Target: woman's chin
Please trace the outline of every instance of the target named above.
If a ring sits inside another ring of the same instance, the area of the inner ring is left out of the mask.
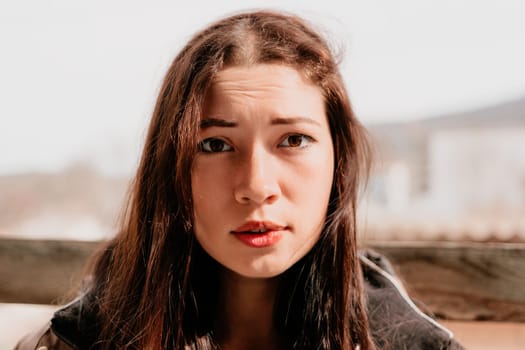
[[[254,262],[256,263],[240,266],[225,266],[227,270],[235,274],[245,278],[256,279],[267,279],[276,277],[280,275],[290,267],[287,263],[285,266],[280,264],[276,264],[274,260],[274,262]]]

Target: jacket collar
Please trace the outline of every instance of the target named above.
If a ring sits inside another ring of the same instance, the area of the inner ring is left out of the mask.
[[[395,273],[388,260],[383,256],[367,249],[359,255],[363,275],[370,330],[375,341],[379,348],[398,349],[406,349],[408,345],[410,349],[440,350],[445,349],[463,349],[453,338],[453,333],[422,312],[409,297]]]

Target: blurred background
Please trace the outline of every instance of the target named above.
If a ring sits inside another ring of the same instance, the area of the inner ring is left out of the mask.
[[[173,57],[194,32],[216,19],[233,12],[261,7],[292,11],[312,21],[328,38],[341,59],[341,67],[356,114],[369,130],[375,150],[374,170],[360,208],[361,233],[365,241],[415,240],[525,243],[525,24],[525,2],[518,0],[431,0],[269,1],[148,1],[91,1],[87,2],[22,0],[0,4],[0,237],[89,240],[103,239],[113,235],[127,187],[136,167],[150,114],[163,76]],[[19,326],[0,342],[0,348],[10,344],[34,324],[47,318],[52,307],[0,304],[0,326]],[[506,327],[510,340],[525,342],[525,330],[520,324]],[[465,329],[461,336],[470,337]]]

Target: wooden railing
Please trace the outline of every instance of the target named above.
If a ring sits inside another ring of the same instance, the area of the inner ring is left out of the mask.
[[[457,320],[483,320],[525,322],[525,244],[510,243],[504,244],[425,242],[371,242],[368,246],[389,258],[413,299],[429,312],[442,319]],[[99,243],[94,242],[0,239],[0,302],[9,303],[29,303],[50,304],[63,302],[64,294],[78,286],[81,268]]]

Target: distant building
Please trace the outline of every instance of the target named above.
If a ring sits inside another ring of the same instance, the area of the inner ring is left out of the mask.
[[[377,150],[376,163],[366,204],[366,220],[369,227],[383,232],[383,238],[388,238],[391,230],[398,238],[402,233],[408,237],[415,232],[420,239],[427,236],[455,238],[460,234],[465,234],[474,239],[487,239],[497,235],[525,240],[525,98],[517,101],[469,112],[406,123],[374,125],[369,127]]]
[[[466,128],[441,130],[431,134],[429,146],[429,171],[430,197],[435,209],[447,214],[459,216],[470,215],[487,215],[504,216],[506,212],[525,207],[525,126],[521,128]]]

